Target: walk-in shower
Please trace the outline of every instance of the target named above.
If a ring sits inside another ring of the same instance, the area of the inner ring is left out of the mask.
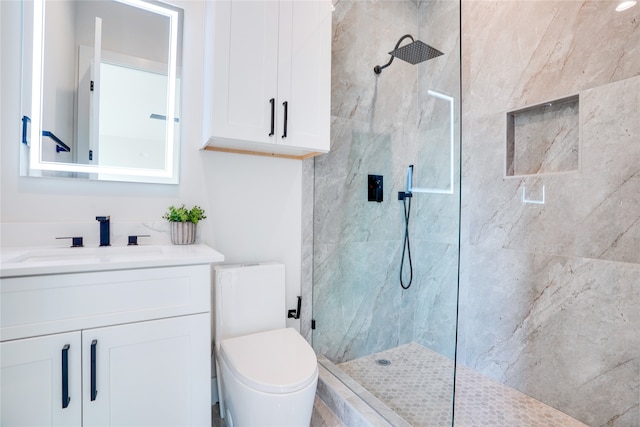
[[[403,419],[399,424],[375,410],[394,425],[429,427],[487,425],[510,426],[639,426],[640,317],[637,284],[640,279],[638,174],[640,129],[637,125],[640,57],[632,54],[640,44],[639,9],[616,12],[614,4],[600,1],[498,2],[340,0],[333,15],[331,152],[314,158],[313,193],[313,348],[351,391],[365,387],[363,395],[377,397]],[[412,285],[407,289],[397,285],[407,220],[397,193],[411,191],[411,231]],[[432,61],[419,52],[409,62],[423,61],[411,67],[393,59],[406,57],[398,51],[420,38],[444,53]],[[378,203],[368,203],[363,186],[369,175],[384,176],[385,190]],[[391,61],[375,68],[385,75],[371,74],[372,62],[386,58],[391,49]],[[545,108],[546,102],[567,98],[573,101],[562,108]],[[413,184],[407,185],[407,165],[414,165]],[[606,42],[609,49],[592,50],[596,42]],[[410,34],[394,48],[400,34]]]

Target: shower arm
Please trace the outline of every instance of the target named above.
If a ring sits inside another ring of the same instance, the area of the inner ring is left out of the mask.
[[[395,58],[392,54],[390,59],[386,64],[381,66],[377,64],[374,68],[374,72],[377,74],[380,74],[384,68],[389,67]],[[404,39],[409,38],[410,38],[413,43],[415,41],[413,37],[408,34],[401,37],[396,44],[394,50],[396,50],[399,48],[400,44]]]

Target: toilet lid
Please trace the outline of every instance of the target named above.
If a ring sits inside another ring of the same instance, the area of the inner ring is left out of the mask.
[[[248,387],[268,393],[291,393],[304,388],[316,380],[318,372],[316,355],[311,347],[303,337],[293,328],[287,328],[258,333],[224,340],[220,344],[220,354],[233,373]]]

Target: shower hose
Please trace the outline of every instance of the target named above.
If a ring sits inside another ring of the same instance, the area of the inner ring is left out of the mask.
[[[409,197],[404,197],[403,200],[405,223],[405,230],[403,247],[399,278],[401,287],[406,290],[411,286],[413,278],[413,271],[411,253],[409,234],[409,223],[411,208],[411,200],[412,198],[409,194]],[[403,277],[403,273],[405,261],[405,254],[409,255],[408,256],[409,266],[409,280],[407,284],[404,283]]]

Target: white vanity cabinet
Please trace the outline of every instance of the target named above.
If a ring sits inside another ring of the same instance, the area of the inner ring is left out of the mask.
[[[81,394],[81,335],[79,331],[34,338],[29,338],[0,343],[0,397],[1,401],[0,412],[0,425],[5,426],[80,426],[82,421]],[[67,396],[71,396],[71,400],[66,400],[63,408],[62,399],[63,395],[62,388],[65,381],[67,386]],[[63,376],[62,367],[63,355],[66,350],[68,371]]]
[[[210,317],[205,314],[180,317],[82,331],[83,350],[82,354],[83,388],[83,426],[102,426],[106,424],[117,426],[165,426],[210,425]],[[92,363],[92,354],[96,357]]]
[[[122,262],[117,270],[89,271],[61,274],[20,275],[1,278],[0,379],[0,426],[102,426],[109,425],[198,426],[211,425],[210,392],[210,306],[211,268],[209,263],[163,267],[122,269]],[[145,263],[133,261],[137,268]],[[186,252],[184,263],[189,263]]]
[[[207,2],[204,114],[204,134],[205,148],[214,150],[270,153],[302,158],[329,151],[330,142],[331,42],[331,2],[327,0],[281,1],[254,1],[233,0]]]

